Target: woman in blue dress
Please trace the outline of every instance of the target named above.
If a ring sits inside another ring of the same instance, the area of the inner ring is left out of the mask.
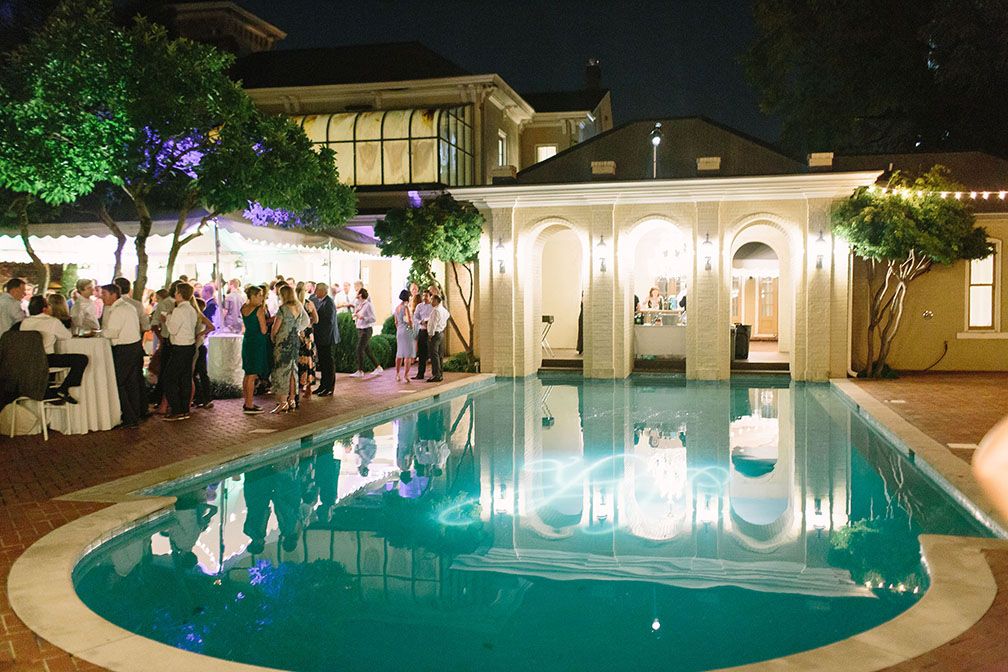
[[[397,349],[395,362],[396,368],[396,382],[403,381],[410,383],[409,371],[413,360],[416,355],[416,344],[413,317],[409,306],[410,292],[404,288],[399,296],[401,302],[394,311],[396,330]],[[404,372],[400,377],[400,366],[403,366]]]
[[[293,289],[285,284],[280,291],[280,297],[282,304],[278,309],[271,331],[274,345],[273,349],[274,359],[271,380],[272,389],[277,399],[277,405],[271,412],[284,412],[296,409],[295,398],[297,390],[297,361],[301,342],[300,333],[304,328],[303,322],[307,322],[307,316],[302,320],[304,310],[298,302]]]
[[[245,414],[260,414],[264,410],[254,403],[254,393],[257,379],[267,377],[269,373],[267,327],[263,293],[260,287],[252,286],[246,290],[248,301],[242,306],[241,311],[244,328],[244,334],[242,344],[242,366],[244,371],[243,388],[243,410]]]

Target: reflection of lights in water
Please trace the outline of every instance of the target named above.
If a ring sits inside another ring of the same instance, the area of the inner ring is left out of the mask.
[[[660,628],[661,624],[658,618],[655,618],[651,624],[651,628],[653,632],[657,632]]]
[[[647,472],[654,480],[658,487],[658,492],[661,497],[670,501],[684,496],[687,482],[687,451],[683,448],[665,448],[654,451],[648,459],[647,466]]]

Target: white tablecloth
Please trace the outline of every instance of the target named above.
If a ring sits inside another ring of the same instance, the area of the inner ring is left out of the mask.
[[[106,338],[79,338],[57,341],[55,350],[59,353],[78,353],[87,355],[89,359],[80,387],[70,388],[70,393],[79,403],[75,405],[69,405],[69,427],[65,426],[67,414],[59,412],[53,414],[50,427],[65,434],[83,434],[91,431],[108,430],[120,423],[121,412],[110,343]]]
[[[206,340],[208,355],[208,374],[210,379],[225,382],[241,387],[244,375],[242,364],[241,350],[243,334],[213,333]]]

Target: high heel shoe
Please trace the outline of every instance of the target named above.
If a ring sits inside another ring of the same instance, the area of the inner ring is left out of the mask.
[[[283,412],[284,413],[290,410],[289,406],[289,402],[277,403],[277,406],[269,412],[272,414]]]

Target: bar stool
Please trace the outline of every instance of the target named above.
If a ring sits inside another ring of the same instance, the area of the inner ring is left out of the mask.
[[[554,322],[554,315],[542,315],[542,321],[545,325],[541,339],[541,343],[544,350],[548,353],[551,358],[556,357],[547,339],[548,333],[549,333]]]

